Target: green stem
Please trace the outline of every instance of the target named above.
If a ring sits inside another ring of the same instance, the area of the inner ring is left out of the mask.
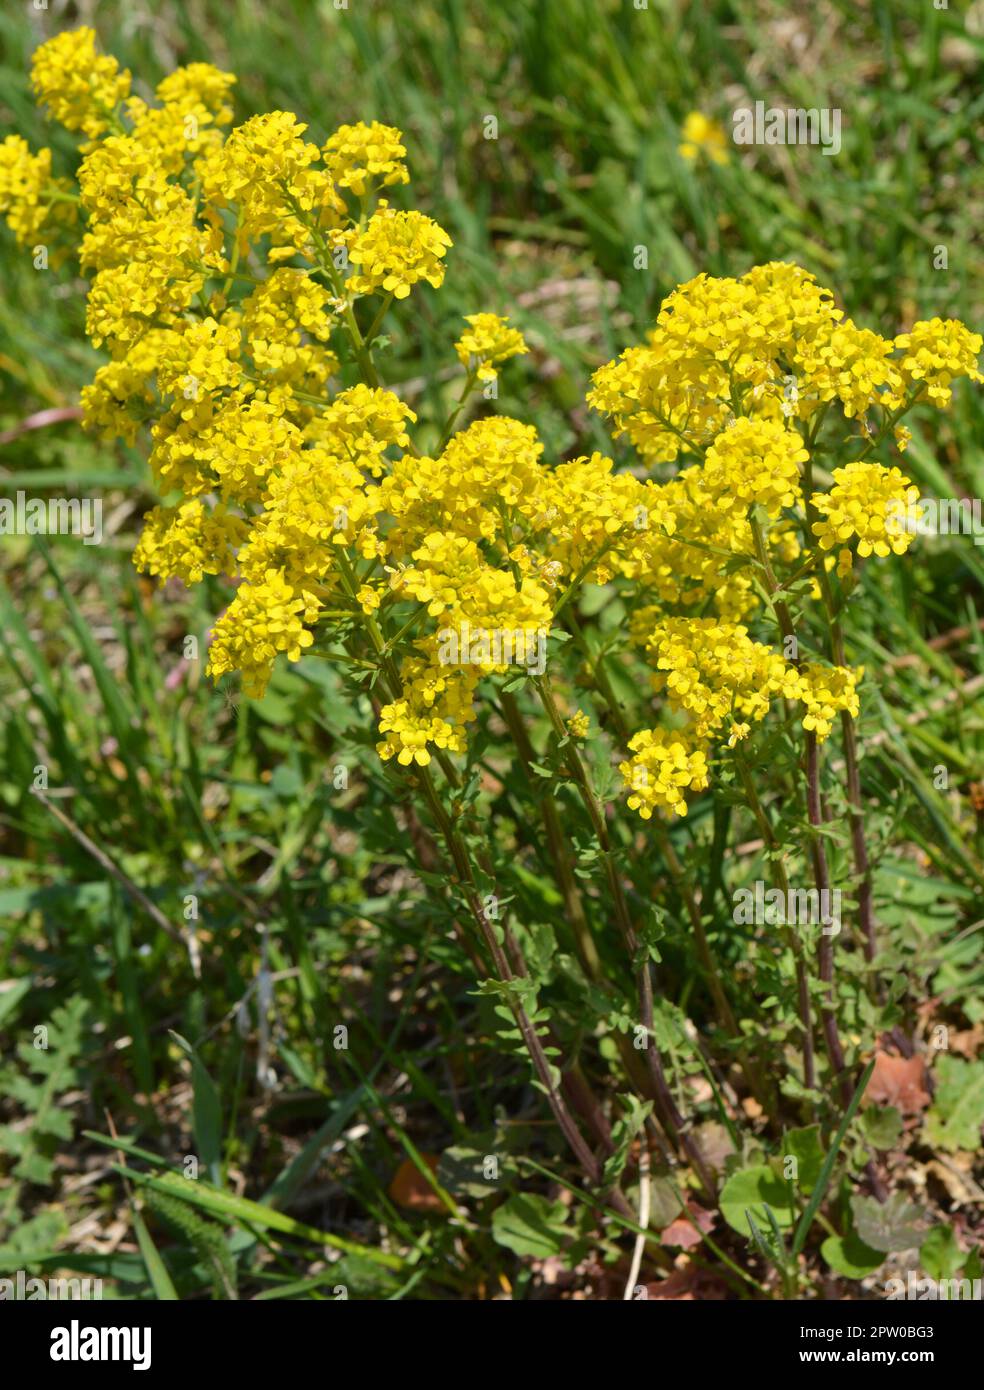
[[[822,902],[829,901],[830,879],[823,838],[823,818],[820,791],[819,753],[815,731],[806,731],[804,740],[807,789],[807,809],[811,832],[809,849],[815,884]],[[824,987],[825,1000],[822,1009],[822,1026],[826,1049],[833,1077],[837,1080],[845,1105],[850,1097],[850,1084],[844,1073],[845,1061],[837,1024],[834,977],[833,937],[822,931],[818,951],[818,975]],[[784,639],[791,639],[794,664],[799,668],[801,661],[795,629],[786,603],[777,597],[779,586],[773,570],[761,524],[753,514],[749,518],[755,548],[765,573],[774,614]]]
[[[787,904],[790,900],[790,886],[783,856],[784,852],[760,799],[743,753],[736,747],[735,760],[749,806],[758,824],[769,853],[768,857],[775,883]],[[803,1074],[804,1086],[811,1090],[815,1089],[815,1074],[812,1023],[808,977],[802,947],[788,923],[784,923],[783,933],[794,960],[796,976],[799,1013],[803,1039]]]

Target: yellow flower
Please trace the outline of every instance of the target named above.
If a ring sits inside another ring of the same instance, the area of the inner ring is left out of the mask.
[[[116,58],[96,53],[96,33],[90,27],[64,31],[37,48],[32,58],[31,83],[38,102],[47,105],[52,118],[70,130],[80,130],[92,139],[108,128],[114,108],[129,94],[131,78],[128,71],[120,71]]]
[[[655,657],[656,669],[652,678],[655,690],[665,690],[674,709],[686,712],[699,739],[710,737],[738,714],[745,722],[762,720],[769,711],[771,699],[786,693],[791,671],[795,670],[778,652],[750,638],[744,625],[720,622],[711,618],[670,618],[656,624],[644,639],[647,650]]]
[[[477,666],[466,664],[451,666],[440,663],[435,640],[424,642],[425,654],[404,659],[400,671],[402,696],[381,709],[379,729],[386,736],[377,746],[378,755],[385,761],[395,756],[399,764],[426,766],[431,760],[429,745],[442,750],[459,753],[465,751],[465,727],[474,718],[473,695],[481,673]]]
[[[834,718],[838,712],[845,711],[855,718],[859,712],[859,700],[855,688],[863,673],[863,668],[825,667],[814,664],[805,664],[788,679],[786,695],[804,703],[807,711],[802,720],[803,728],[815,732],[819,742],[823,742],[831,732]]]
[[[228,101],[230,90],[237,80],[234,74],[221,71],[209,63],[195,62],[176,69],[164,78],[156,87],[156,95],[163,104],[178,108],[183,115],[190,113],[195,115],[201,124],[201,112],[205,112],[216,125],[228,124],[232,120],[233,110]]]
[[[527,354],[528,348],[520,332],[508,326],[508,319],[492,313],[480,313],[464,316],[469,328],[454,345],[459,359],[464,365],[475,368],[478,379],[484,381],[496,380],[497,375],[496,365],[516,355]]]
[[[364,613],[371,615],[379,608],[383,594],[382,589],[377,585],[363,584],[356,593],[356,598]]]
[[[156,507],[145,518],[143,532],[133,555],[133,562],[136,568],[162,579],[176,576],[188,583],[199,583],[205,574],[231,574],[235,568],[235,549],[244,542],[248,531],[247,522],[219,507],[208,510],[200,499],[194,499],[172,508]]]
[[[896,336],[895,347],[903,352],[901,367],[907,383],[919,387],[918,399],[927,399],[939,408],[946,408],[952,396],[951,383],[955,378],[966,377],[977,383],[984,382],[984,378],[976,367],[984,340],[980,334],[973,333],[957,320],[942,320],[936,317],[928,321],[917,322],[908,333]]]
[[[874,554],[879,557],[904,553],[914,541],[914,532],[908,528],[909,521],[919,519],[918,490],[898,468],[887,468],[878,463],[856,461],[833,471],[834,485],[829,493],[815,493],[811,501],[822,519],[812,525],[822,549],[829,550],[857,537],[858,554],[864,557]]]
[[[725,128],[717,121],[697,111],[691,111],[685,118],[682,129],[682,143],[677,147],[681,156],[691,162],[696,161],[702,154],[714,162],[720,164],[728,163],[728,138]]]
[[[59,225],[70,225],[75,219],[75,208],[71,201],[60,200],[69,187],[66,180],[53,178],[51,174],[52,151],[46,148],[32,154],[26,141],[17,135],[9,135],[0,145],[0,209],[19,244],[34,247]]]
[[[245,242],[269,233],[274,244],[269,256],[274,260],[298,253],[311,255],[312,227],[329,228],[337,226],[345,208],[327,171],[311,167],[319,161],[319,148],[301,138],[307,127],[290,112],[276,111],[253,117],[234,129],[222,146],[208,151],[196,164],[204,198],[218,208],[234,204],[239,210],[239,235]]]
[[[756,504],[762,506],[772,519],[778,517],[781,509],[791,507],[801,500],[799,465],[809,458],[799,433],[775,422],[740,418],[713,441],[705,456],[702,482],[710,495],[725,512],[737,511],[744,515]]]
[[[579,708],[566,720],[566,727],[571,737],[577,739],[586,739],[590,729],[590,717]]]
[[[411,444],[406,422],[415,423],[417,418],[414,412],[391,391],[359,384],[338,394],[327,409],[308,427],[307,435],[347,458],[377,478],[386,471],[385,451],[392,446],[407,450]]]
[[[105,438],[121,437],[132,446],[144,417],[150,418],[155,413],[156,397],[152,388],[155,369],[169,339],[169,330],[151,330],[140,339],[121,360],[107,363],[97,370],[92,382],[81,389],[84,428],[97,432]]]
[[[338,359],[321,341],[329,338],[334,319],[331,309],[329,292],[304,270],[284,267],[273,271],[241,304],[241,328],[255,366],[284,382],[292,382],[312,392],[323,387],[325,382],[338,368]]]
[[[423,279],[437,289],[443,282],[445,268],[441,262],[452,242],[447,233],[433,220],[418,211],[398,212],[382,201],[363,231],[345,235],[349,259],[358,269],[348,280],[347,285],[355,295],[370,295],[382,290],[399,300],[407,297],[414,285]]]
[[[543,472],[540,461],[543,450],[534,427],[504,416],[493,416],[478,421],[453,436],[439,459],[406,455],[397,460],[381,487],[384,508],[397,519],[391,552],[402,557],[412,553],[433,531],[444,531],[475,540],[505,539],[503,513],[531,502],[536,510],[536,494]]]
[[[645,458],[674,460],[682,449],[699,450],[719,435],[736,412],[782,420],[786,409],[804,419],[819,404],[804,391],[792,398],[788,364],[816,340],[827,340],[840,317],[829,292],[820,288],[806,271],[783,262],[755,268],[740,279],[700,275],[678,288],[664,302],[646,345],[628,349],[618,361],[607,364],[594,374],[588,404],[613,418],[615,436],[625,432]]]
[[[368,124],[362,122],[342,126],[330,137],[323,148],[324,163],[337,185],[350,190],[358,197],[364,197],[372,186],[386,186],[409,183],[409,174],[403,159],[406,154],[402,134],[398,129],[374,121]]]
[[[242,584],[228,608],[215,625],[212,633],[207,670],[214,678],[235,671],[241,672],[245,693],[259,699],[265,692],[277,654],[284,654],[289,661],[296,661],[314,639],[306,624],[313,622],[317,615],[318,601],[311,592],[296,592],[276,570],[271,569],[255,582]]]
[[[685,790],[703,790],[709,784],[705,747],[685,735],[661,729],[641,730],[629,741],[629,750],[634,757],[619,764],[619,771],[623,779],[623,788],[630,791],[627,803],[630,809],[637,810],[643,819],[649,820],[656,809],[682,816],[687,815],[687,805],[683,794]]]
[[[892,356],[894,343],[869,330],[860,329],[849,319],[834,327],[828,336],[819,336],[799,349],[795,365],[800,384],[798,389],[815,402],[840,401],[847,418],[863,417],[868,409],[877,405],[892,411],[902,404],[903,379]]]

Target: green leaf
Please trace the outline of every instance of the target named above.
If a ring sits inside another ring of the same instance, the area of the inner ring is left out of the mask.
[[[14,1013],[23,998],[29,991],[31,987],[31,981],[27,979],[13,984],[0,995],[0,1024],[10,1014]]]
[[[192,1065],[193,1099],[193,1131],[200,1159],[208,1170],[211,1180],[216,1187],[221,1187],[222,1129],[221,1107],[218,1093],[210,1075],[192,1045],[172,1029],[168,1031],[190,1058]]]
[[[605,1162],[603,1180],[606,1185],[614,1185],[619,1181],[627,1160],[632,1141],[642,1128],[654,1105],[651,1101],[643,1102],[631,1094],[621,1094],[618,1098],[625,1109],[625,1114],[612,1125],[612,1136],[615,1147],[614,1151]]]
[[[824,1153],[820,1140],[819,1124],[787,1132],[782,1145],[783,1158],[791,1157],[796,1160],[797,1170],[794,1180],[799,1190],[807,1194],[811,1192],[819,1176],[823,1163]]]
[[[953,1277],[961,1267],[965,1259],[965,1255],[958,1245],[952,1229],[944,1224],[931,1229],[920,1246],[920,1263],[926,1274],[933,1279],[940,1280]]]
[[[535,1194],[516,1194],[497,1209],[492,1218],[492,1235],[498,1244],[511,1250],[518,1255],[545,1258],[559,1253],[570,1233],[565,1224],[567,1209],[562,1202],[551,1202],[545,1197]]]
[[[925,1137],[930,1144],[951,1151],[964,1149],[976,1152],[981,1140],[981,1127],[984,1122],[984,1060],[970,1061],[944,1055],[940,1059],[934,1072],[938,1083],[934,1104],[926,1114]]]
[[[863,1113],[861,1124],[865,1140],[874,1149],[884,1150],[892,1148],[899,1142],[902,1132],[902,1118],[897,1106],[871,1106]]]
[[[866,1245],[856,1232],[851,1230],[844,1237],[836,1236],[829,1237],[821,1244],[821,1254],[831,1269],[845,1277],[853,1279],[860,1279],[865,1277],[876,1269],[884,1262],[885,1254]]]
[[[726,1182],[720,1194],[720,1209],[725,1219],[734,1230],[747,1238],[753,1235],[746,1215],[750,1211],[757,1225],[764,1227],[769,1224],[765,1208],[769,1205],[773,1210],[778,1224],[782,1229],[792,1226],[793,1214],[790,1208],[790,1193],[788,1185],[765,1163],[738,1170]]]
[[[851,1208],[857,1233],[866,1244],[876,1250],[890,1252],[919,1246],[925,1233],[925,1215],[923,1210],[910,1201],[903,1193],[897,1192],[890,1195],[885,1203],[880,1203],[872,1196],[854,1196],[851,1200]]]
[[[151,1284],[159,1301],[178,1301],[178,1296],[165,1264],[157,1249],[140,1212],[135,1205],[131,1205],[131,1215],[140,1251],[144,1261]]]
[[[229,1224],[239,1224],[275,1230],[310,1242],[317,1246],[329,1247],[360,1256],[395,1270],[403,1268],[405,1263],[401,1257],[371,1248],[318,1229],[260,1203],[211,1188],[202,1180],[188,1180],[173,1173],[145,1174],[114,1163],[113,1169],[134,1182],[177,1197],[225,1220]],[[105,1142],[104,1136],[93,1136]]]
[[[507,1181],[516,1177],[518,1172],[515,1162],[507,1155],[496,1155],[495,1176],[486,1176],[487,1164],[490,1153],[463,1146],[454,1146],[443,1151],[438,1164],[437,1177],[440,1184],[449,1192],[456,1196],[467,1196],[480,1201],[491,1194],[501,1192]]]
[[[850,1125],[859,1107],[876,1062],[873,1057],[868,1063],[861,1077],[832,1142],[806,1208],[801,1217],[792,1243],[791,1254],[794,1262],[803,1249],[814,1219],[828,1187],[838,1152]]]

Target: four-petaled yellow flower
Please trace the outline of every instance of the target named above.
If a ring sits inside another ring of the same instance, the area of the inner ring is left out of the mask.
[[[678,151],[683,158],[691,162],[695,161],[702,155],[718,164],[728,163],[728,137],[725,128],[717,121],[698,111],[691,111],[685,118],[682,129],[682,140],[678,147]]]

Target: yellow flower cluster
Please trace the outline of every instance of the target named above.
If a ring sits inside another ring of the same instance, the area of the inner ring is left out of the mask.
[[[590,731],[590,718],[583,710],[577,709],[566,721],[566,728],[571,737],[578,740],[586,739]]]
[[[38,102],[46,106],[52,118],[70,131],[79,130],[92,139],[108,128],[116,107],[130,92],[131,76],[127,70],[121,71],[115,58],[97,53],[95,32],[90,28],[85,27],[72,31],[64,31],[36,49],[32,62],[31,83]]]
[[[800,498],[799,465],[808,459],[808,453],[796,432],[777,422],[742,417],[715,439],[705,455],[702,482],[714,503],[725,514],[734,512],[744,517],[754,504],[763,507],[771,518],[778,517],[782,509],[793,507]]]
[[[284,654],[290,662],[298,660],[304,649],[313,645],[313,635],[307,626],[317,612],[317,600],[305,591],[298,592],[276,569],[270,569],[253,582],[243,583],[237,591],[234,602],[214,626],[210,650],[209,671],[216,677],[236,670],[241,673],[244,692],[257,698],[264,693],[272,666],[278,654]]]
[[[683,794],[685,790],[702,791],[709,783],[705,748],[683,735],[658,728],[641,730],[630,740],[629,749],[633,756],[619,765],[624,787],[630,791],[627,804],[645,820],[652,818],[655,809],[682,816],[687,814],[687,805]]]
[[[465,748],[465,727],[474,717],[473,694],[482,674],[478,666],[442,664],[436,641],[420,643],[423,655],[406,658],[400,668],[401,697],[385,706],[381,712],[379,728],[385,738],[375,746],[383,761],[395,756],[398,764],[426,766],[431,762],[431,748],[447,753],[462,753]]]
[[[827,493],[815,493],[812,498],[813,506],[822,518],[812,526],[822,549],[828,550],[855,539],[859,553],[863,558],[874,554],[879,557],[904,553],[914,540],[914,534],[904,528],[904,518],[918,515],[918,490],[897,467],[887,468],[878,463],[856,461],[833,471],[834,487]]]
[[[726,425],[739,404],[746,415],[782,420],[785,380],[798,351],[818,337],[829,336],[841,316],[828,291],[819,288],[809,274],[795,266],[775,263],[757,269],[740,278],[698,276],[667,297],[645,346],[628,349],[621,358],[596,371],[587,403],[612,418],[616,435],[626,433],[640,453],[653,460],[674,460],[681,451],[701,451]]]
[[[815,733],[819,742],[825,741],[831,731],[834,717],[841,712],[846,712],[855,718],[859,712],[859,702],[855,687],[863,675],[863,668],[827,667],[805,663],[787,685],[786,695],[802,702],[807,709],[802,721],[804,728]]]
[[[373,186],[388,186],[409,183],[409,173],[404,161],[407,152],[399,130],[374,121],[369,124],[342,125],[323,146],[324,164],[338,186],[347,189],[360,198],[365,196]]]
[[[909,332],[895,338],[895,347],[902,352],[901,369],[906,381],[918,390],[918,399],[926,398],[939,408],[946,408],[952,396],[951,382],[964,376],[980,384],[984,378],[976,368],[984,339],[980,334],[973,333],[957,320],[942,320],[937,317],[930,320],[917,322]]]
[[[813,276],[793,264],[774,262],[753,269],[740,278],[698,276],[668,296],[645,346],[631,348],[595,373],[588,403],[611,418],[616,435],[627,434],[640,453],[654,461],[675,459],[681,451],[703,451],[735,412],[751,418],[810,420],[821,407],[838,400],[846,418],[864,420],[873,409],[887,419],[921,391],[938,404],[947,404],[951,380],[961,376],[980,381],[975,364],[982,340],[956,321],[931,320],[892,340],[856,326],[835,307],[831,292],[817,285]]]
[[[348,283],[356,295],[372,295],[381,290],[399,300],[406,298],[421,279],[438,289],[443,282],[445,270],[442,260],[452,243],[450,237],[434,220],[417,211],[399,212],[382,201],[365,228],[344,237],[349,259],[358,268]]]
[[[751,638],[745,626],[704,618],[668,618],[646,630],[646,611],[637,618],[635,633],[655,659],[654,689],[666,692],[672,709],[686,713],[691,731],[698,740],[708,740],[727,728],[733,729],[730,744],[747,735],[749,725],[763,720],[775,697],[798,701],[807,707],[802,725],[823,741],[831,730],[831,714],[842,709],[857,714],[856,682],[860,674],[847,668],[805,664],[798,667],[768,646]]]
[[[11,134],[0,145],[0,209],[19,244],[32,247],[36,244],[43,244],[59,225],[68,226],[75,221],[75,210],[71,201],[63,201],[68,185],[66,180],[53,178],[51,172],[51,150],[44,149],[33,155],[25,139]]]
[[[581,584],[618,585],[631,606],[630,633],[646,655],[655,688],[687,725],[680,733],[646,728],[633,739],[622,771],[639,813],[685,812],[684,792],[706,786],[708,748],[745,739],[778,697],[801,704],[804,727],[825,739],[838,712],[857,712],[856,671],[789,662],[748,631],[761,605],[764,544],[779,570],[837,548],[836,576],[846,575],[852,555],[903,553],[913,536],[892,520],[916,505],[916,490],[898,470],[867,459],[835,469],[832,489],[802,496],[809,449],[832,402],[870,439],[905,436],[900,415],[919,399],[945,406],[958,376],[977,381],[981,338],[954,321],[923,321],[893,341],[852,324],[806,270],[776,261],[736,278],[699,275],[668,296],[647,339],[596,371],[589,400],[648,462],[686,458],[686,466],[662,483],[599,452],[562,461],[546,457],[533,424],[492,414],[454,432],[457,409],[430,457],[415,447],[416,413],[379,381],[372,343],[391,302],[442,284],[450,236],[423,211],[395,209],[380,194],[409,182],[402,132],[378,122],[346,124],[317,144],[293,113],[273,110],[231,127],[233,76],[202,62],[178,69],[158,85],[153,103],[130,94],[130,79],[82,28],[40,47],[31,80],[51,115],[85,138],[78,175],[81,269],[91,277],[86,331],[110,355],[82,394],[86,427],[133,443],[145,428],[162,504],[148,515],[134,561],[157,579],[226,575],[234,592],[211,634],[210,674],[238,673],[248,694],[262,696],[279,656],[293,662],[316,643],[325,651],[363,630],[382,659],[379,754],[407,767],[464,751],[480,685],[521,669],[539,678],[548,637]],[[52,156],[11,135],[0,147],[0,207],[20,244],[63,238],[76,212],[68,182],[52,175]],[[504,316],[471,314],[454,349],[472,388],[528,346]],[[714,159],[721,146],[713,124],[690,117],[684,143]],[[572,700],[569,736],[585,738],[589,721]],[[363,321],[362,296],[378,298]]]
[[[188,583],[199,583],[205,574],[215,575],[228,572],[235,567],[235,550],[246,538],[248,527],[244,520],[219,509],[207,510],[201,500],[193,498],[174,508],[156,507],[146,516],[142,534],[134,553],[134,564],[140,569],[156,576],[176,576]]]
[[[787,693],[790,672],[795,670],[779,653],[749,637],[746,626],[719,622],[712,618],[669,618],[657,624],[643,639],[656,664],[652,682],[657,691],[665,690],[673,708],[687,713],[698,737],[703,740],[722,728],[731,717],[758,722],[767,714],[772,697]]]
[[[507,319],[492,313],[480,313],[464,317],[469,328],[454,345],[460,362],[476,371],[477,379],[484,381],[496,380],[497,375],[497,365],[516,355],[527,354],[528,348],[519,330],[509,327]]]

